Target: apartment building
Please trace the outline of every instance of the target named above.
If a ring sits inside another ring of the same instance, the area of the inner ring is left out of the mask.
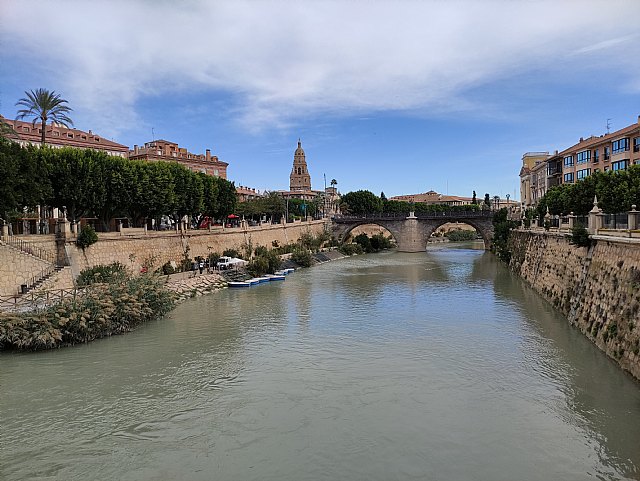
[[[624,170],[631,165],[640,164],[640,115],[637,122],[617,131],[596,137],[592,136],[586,139],[580,138],[578,143],[559,153],[559,156],[562,160],[562,183],[573,183],[583,179],[598,171],[613,171]]]
[[[58,124],[53,123],[45,125],[46,132],[45,145],[54,148],[70,147],[82,149],[91,149],[105,152],[110,155],[123,157],[127,157],[129,149],[127,146],[111,141],[94,133],[90,130],[87,132],[73,128],[68,128]],[[42,124],[17,120],[10,120],[0,115],[0,122],[7,124],[11,128],[7,137],[23,146],[32,145],[41,145]]]
[[[546,193],[547,187],[547,161],[550,157],[549,152],[526,152],[522,158],[522,165],[520,173],[520,190],[521,200],[525,207],[530,207],[536,204],[537,200]]]
[[[136,145],[128,153],[129,159],[138,160],[178,162],[193,171],[227,179],[227,171],[228,163],[220,161],[217,156],[212,156],[210,149],[206,149],[206,154],[195,154],[190,152],[185,148],[181,147],[176,143],[164,140],[157,140],[145,143],[143,147]]]
[[[577,143],[568,148],[550,155],[546,152],[530,152],[523,155],[520,176],[520,188],[521,200],[525,207],[534,207],[550,187],[561,184],[574,183],[600,171],[604,172],[623,170],[634,164],[640,164],[640,115],[637,122],[614,132],[598,136],[592,136],[588,138],[580,138]]]

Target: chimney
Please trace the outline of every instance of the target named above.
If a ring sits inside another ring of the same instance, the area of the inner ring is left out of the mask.
[[[640,124],[640,115],[638,115],[638,124]]]
[[[211,153],[210,149],[206,149],[206,160],[209,161],[210,161],[211,157]]]
[[[584,141],[583,137],[580,137],[579,142],[583,142]]]
[[[556,148],[555,153],[555,155],[558,155],[559,152]]]
[[[88,133],[89,134],[91,135],[92,134],[92,130],[89,130]]]
[[[134,145],[134,154],[138,154],[138,145]]]

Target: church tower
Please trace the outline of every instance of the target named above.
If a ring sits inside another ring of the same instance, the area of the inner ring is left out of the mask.
[[[295,151],[294,156],[293,167],[290,176],[290,191],[311,191],[311,180],[307,168],[304,150],[302,148],[300,139],[299,139],[297,148]]]

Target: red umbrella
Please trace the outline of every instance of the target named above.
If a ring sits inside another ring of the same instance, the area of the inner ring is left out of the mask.
[[[238,216],[234,214],[232,214],[228,215],[229,220],[230,219],[234,219],[239,217]]]

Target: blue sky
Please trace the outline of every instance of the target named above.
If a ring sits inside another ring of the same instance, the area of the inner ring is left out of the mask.
[[[118,0],[68,1],[0,0],[0,114],[15,117],[15,103],[27,90],[42,87],[59,92],[72,106],[75,126],[131,146],[160,138],[173,141],[195,153],[209,149],[229,164],[228,179],[262,190],[286,189],[297,139],[301,138],[315,189],[335,178],[342,193],[363,188],[389,196],[434,190],[455,195],[518,195],[520,161],[524,152],[564,149],[584,137],[605,133],[608,118],[613,131],[635,122],[640,112],[640,0],[374,1],[288,1]]]

